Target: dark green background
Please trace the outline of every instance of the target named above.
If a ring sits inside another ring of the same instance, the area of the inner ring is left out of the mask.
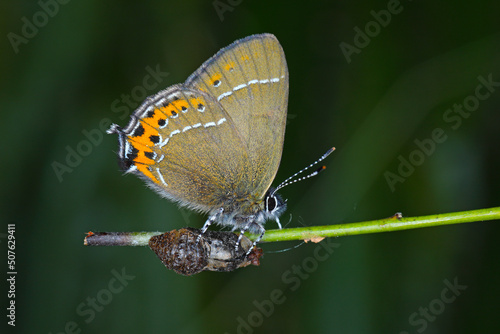
[[[500,292],[498,222],[477,223],[401,232],[339,238],[334,253],[319,264],[314,257],[317,244],[306,244],[286,252],[274,253],[299,243],[265,244],[261,266],[242,269],[232,273],[205,273],[185,278],[165,269],[152,252],[145,248],[89,248],[82,245],[86,231],[152,231],[202,225],[206,217],[181,210],[149,190],[134,176],[122,176],[116,162],[117,136],[103,136],[77,166],[57,179],[53,162],[66,164],[67,148],[75,149],[86,140],[83,132],[97,129],[104,118],[124,126],[128,120],[112,110],[112,102],[141,84],[149,66],[169,73],[150,94],[184,80],[217,50],[246,35],[264,32],[275,33],[285,50],[290,74],[289,118],[282,162],[275,182],[279,182],[320,156],[331,145],[338,149],[326,162],[327,171],[315,178],[282,190],[290,206],[282,221],[294,215],[288,227],[355,222],[386,217],[400,211],[407,217],[499,206],[500,91],[499,87],[455,130],[443,118],[445,111],[475,93],[479,75],[500,82],[500,2],[490,1],[474,3],[451,1],[402,1],[399,12],[348,64],[339,46],[341,42],[353,44],[356,26],[362,29],[374,19],[370,11],[386,10],[386,1],[368,1],[344,4],[331,1],[233,1],[221,20],[211,1],[90,1],[61,3],[57,13],[15,52],[6,34],[21,34],[24,16],[30,21],[42,8],[34,1],[4,1],[1,6],[0,100],[1,116],[1,253],[6,254],[6,223],[16,224],[17,278],[17,333],[61,333],[72,320],[83,333],[238,333],[238,317],[254,324],[254,333],[420,333],[479,333],[497,330]],[[400,155],[406,159],[416,150],[415,140],[425,140],[436,128],[442,128],[447,138],[392,192],[384,176],[387,171],[397,173]],[[98,295],[103,296],[115,269],[136,277],[91,319],[76,312],[80,304]],[[412,326],[408,318],[420,308],[438,307],[445,280],[455,281],[468,287],[424,326],[419,315]],[[269,299],[274,289],[282,290],[285,301],[259,319],[256,304]],[[294,266],[314,266],[306,277],[288,283]]]

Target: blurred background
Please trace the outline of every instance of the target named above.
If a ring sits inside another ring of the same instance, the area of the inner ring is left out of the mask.
[[[206,217],[176,207],[149,190],[134,176],[122,176],[116,161],[117,137],[103,134],[110,122],[126,125],[130,113],[147,96],[183,80],[221,48],[242,37],[263,32],[275,33],[285,51],[290,74],[289,114],[283,156],[276,184],[311,162],[333,145],[338,149],[326,160],[327,170],[317,177],[282,190],[289,207],[282,219],[289,227],[357,222],[387,217],[401,211],[405,217],[487,208],[500,204],[500,31],[498,2],[416,1],[309,2],[224,0],[208,1],[8,1],[1,4],[0,100],[1,116],[1,250],[6,255],[7,224],[16,224],[16,332],[23,333],[304,333],[472,333],[496,331],[500,286],[498,221],[332,239],[293,248],[299,242],[263,244],[265,254],[259,267],[249,267],[230,273],[203,273],[186,278],[166,269],[149,248],[82,246],[86,231],[164,231],[186,226],[201,227]],[[155,72],[148,88],[143,80]]]

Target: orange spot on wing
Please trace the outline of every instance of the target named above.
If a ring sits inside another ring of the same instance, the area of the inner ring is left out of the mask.
[[[157,108],[153,110],[154,114],[150,117],[145,117],[144,120],[145,122],[153,127],[158,127],[158,121],[161,119],[165,119],[165,114],[159,109]]]
[[[235,63],[234,62],[230,62],[224,66],[224,69],[227,71],[233,70],[235,65]]]
[[[172,116],[174,111],[175,112],[177,113],[177,112],[174,107],[170,104],[165,107],[161,107],[159,110],[165,115],[168,117]]]
[[[152,165],[156,162],[145,155],[146,152],[153,152],[150,148],[141,141],[137,141],[137,137],[133,138],[135,139],[129,139],[130,144],[138,151],[136,156],[133,161],[138,166],[137,164],[148,165]],[[140,136],[139,139],[141,138]]]
[[[240,59],[243,61],[247,61],[251,59],[250,58],[248,55],[243,55],[243,57],[242,55]]]
[[[190,101],[191,105],[195,107],[196,109],[199,104],[205,105],[204,100],[203,100],[200,98],[194,98],[190,99]]]
[[[147,177],[156,183],[160,183],[154,176],[149,169],[149,166],[155,164],[154,160],[146,156],[146,153],[151,153],[153,152],[149,145],[151,142],[148,135],[151,131],[152,127],[142,121],[145,130],[144,134],[140,136],[130,137],[127,138],[128,142],[138,151],[133,161],[134,166]],[[153,132],[157,134],[157,131]]]
[[[169,117],[170,117],[181,112],[183,107],[188,109],[189,105],[186,100],[181,99],[170,102],[166,107],[159,108],[161,112]]]
[[[219,73],[218,73],[214,75],[210,78],[210,84],[213,85],[222,78],[222,75]]]
[[[148,123],[141,119],[140,121],[142,126],[144,130],[144,133],[140,136],[136,136],[132,138],[129,139],[131,139],[135,142],[139,143],[147,147],[156,145],[155,144],[155,143],[151,141],[151,136],[158,136],[158,130],[150,125]]]
[[[143,165],[140,164],[136,165],[137,169],[141,172],[147,177],[156,183],[160,183],[159,182],[153,174],[152,174],[147,165]]]
[[[170,103],[176,108],[176,112],[181,111],[183,107],[186,108],[190,107],[189,106],[189,104],[186,100],[181,99],[177,100]]]
[[[145,151],[140,151],[137,155],[137,156],[134,160],[135,163],[138,168],[140,166],[136,164],[145,165],[151,165],[155,163],[155,161],[145,156]]]

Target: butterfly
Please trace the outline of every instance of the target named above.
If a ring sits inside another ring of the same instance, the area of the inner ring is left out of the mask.
[[[255,243],[259,242],[265,233],[264,223],[273,219],[281,229],[279,217],[286,209],[286,202],[271,185],[275,177],[281,160],[286,123],[289,85],[289,75],[283,49],[275,36],[270,34],[260,34],[246,37],[222,49],[198,68],[184,83],[171,86],[146,99],[131,116],[130,122],[122,128],[114,123],[107,133],[118,133],[119,145],[118,155],[120,166],[125,173],[135,174],[160,195],[180,205],[209,215],[201,232],[203,234],[213,222],[241,232],[238,242],[246,231],[259,235]]]

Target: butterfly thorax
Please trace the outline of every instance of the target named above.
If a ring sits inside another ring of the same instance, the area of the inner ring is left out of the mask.
[[[213,210],[212,215],[216,217],[215,222],[220,225],[227,226],[231,226],[233,230],[247,230],[252,233],[259,234],[264,230],[263,226],[267,220],[275,220],[279,225],[279,218],[286,209],[286,203],[279,194],[274,193],[272,188],[263,198],[258,199],[253,196],[232,198],[231,200],[226,201],[224,207]]]

